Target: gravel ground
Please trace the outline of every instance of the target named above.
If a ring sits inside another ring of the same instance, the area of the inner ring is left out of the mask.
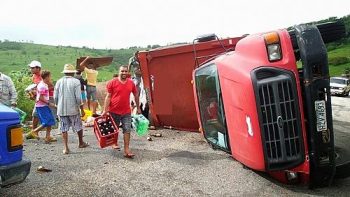
[[[109,148],[102,149],[98,147],[96,139],[91,128],[86,128],[84,135],[86,140],[91,146],[85,149],[77,149],[77,136],[69,132],[70,146],[72,153],[68,155],[62,155],[63,144],[57,130],[52,133],[58,138],[58,142],[47,145],[41,140],[25,140],[25,154],[32,162],[31,172],[24,182],[10,187],[0,189],[0,196],[116,196],[255,196],[314,196],[320,196],[350,196],[350,178],[336,180],[332,186],[325,188],[310,190],[305,186],[295,185],[283,185],[262,174],[243,168],[241,164],[222,151],[211,149],[200,134],[173,130],[159,130],[151,132],[163,133],[163,137],[153,137],[153,141],[147,141],[146,137],[133,136],[131,145],[136,157],[132,160],[124,158],[122,151],[116,151]],[[349,132],[349,113],[350,98],[337,98],[333,99],[334,105],[334,114],[340,113],[334,117],[336,131],[342,133],[342,138],[349,137],[346,141],[350,140]],[[39,165],[52,170],[52,172],[44,173],[35,171]],[[336,104],[346,102],[346,107]],[[121,135],[119,141],[122,145]],[[340,114],[342,110],[346,112]]]

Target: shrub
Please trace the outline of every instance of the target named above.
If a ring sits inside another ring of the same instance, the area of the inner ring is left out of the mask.
[[[350,59],[347,57],[331,57],[333,58],[329,58],[329,64],[336,66],[338,65],[345,64],[350,62]]]
[[[27,120],[31,119],[31,116],[34,105],[34,101],[33,101],[26,97],[25,89],[28,85],[32,84],[32,80],[30,74],[27,69],[24,68],[24,69],[17,71],[12,71],[10,74],[10,76],[13,81],[16,88],[17,94],[17,107],[23,111],[27,113]]]

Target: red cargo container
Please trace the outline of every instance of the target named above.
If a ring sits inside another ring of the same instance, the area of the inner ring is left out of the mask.
[[[198,131],[199,127],[195,107],[192,85],[192,73],[196,65],[195,61],[194,48],[195,48],[198,63],[202,63],[210,58],[228,50],[234,50],[236,44],[241,37],[236,38],[229,38],[218,41],[217,40],[192,44],[179,45],[139,52],[138,57],[140,64],[146,92],[150,100],[149,105],[153,121],[156,126],[161,126],[170,127],[183,130],[192,131]]]

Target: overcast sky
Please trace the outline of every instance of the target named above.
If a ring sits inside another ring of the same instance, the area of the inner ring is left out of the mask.
[[[70,0],[1,0],[0,23],[0,40],[7,39],[13,41],[31,41],[42,44],[55,45],[86,46],[92,48],[113,49],[124,48],[132,46],[144,46],[155,44],[163,45],[180,42],[190,42],[199,35],[209,33],[215,33],[220,37],[230,37],[267,31],[290,26],[297,24],[325,19],[333,16],[340,17],[350,14],[350,0],[295,0],[291,1],[275,0],[86,0],[82,1]]]

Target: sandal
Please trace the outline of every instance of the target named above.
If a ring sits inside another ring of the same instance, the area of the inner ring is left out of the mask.
[[[49,139],[45,138],[45,142],[46,144],[50,144],[52,142],[57,142],[57,139],[52,137],[47,138]]]
[[[25,137],[27,138],[25,139],[35,139],[39,140],[40,139],[39,136],[32,131],[30,132],[28,134],[27,133]]]
[[[83,142],[83,144],[78,146],[80,148],[85,148],[89,146],[90,145],[86,142]]]
[[[126,158],[133,159],[135,155],[136,154],[129,153],[128,154],[124,154],[125,159]]]

